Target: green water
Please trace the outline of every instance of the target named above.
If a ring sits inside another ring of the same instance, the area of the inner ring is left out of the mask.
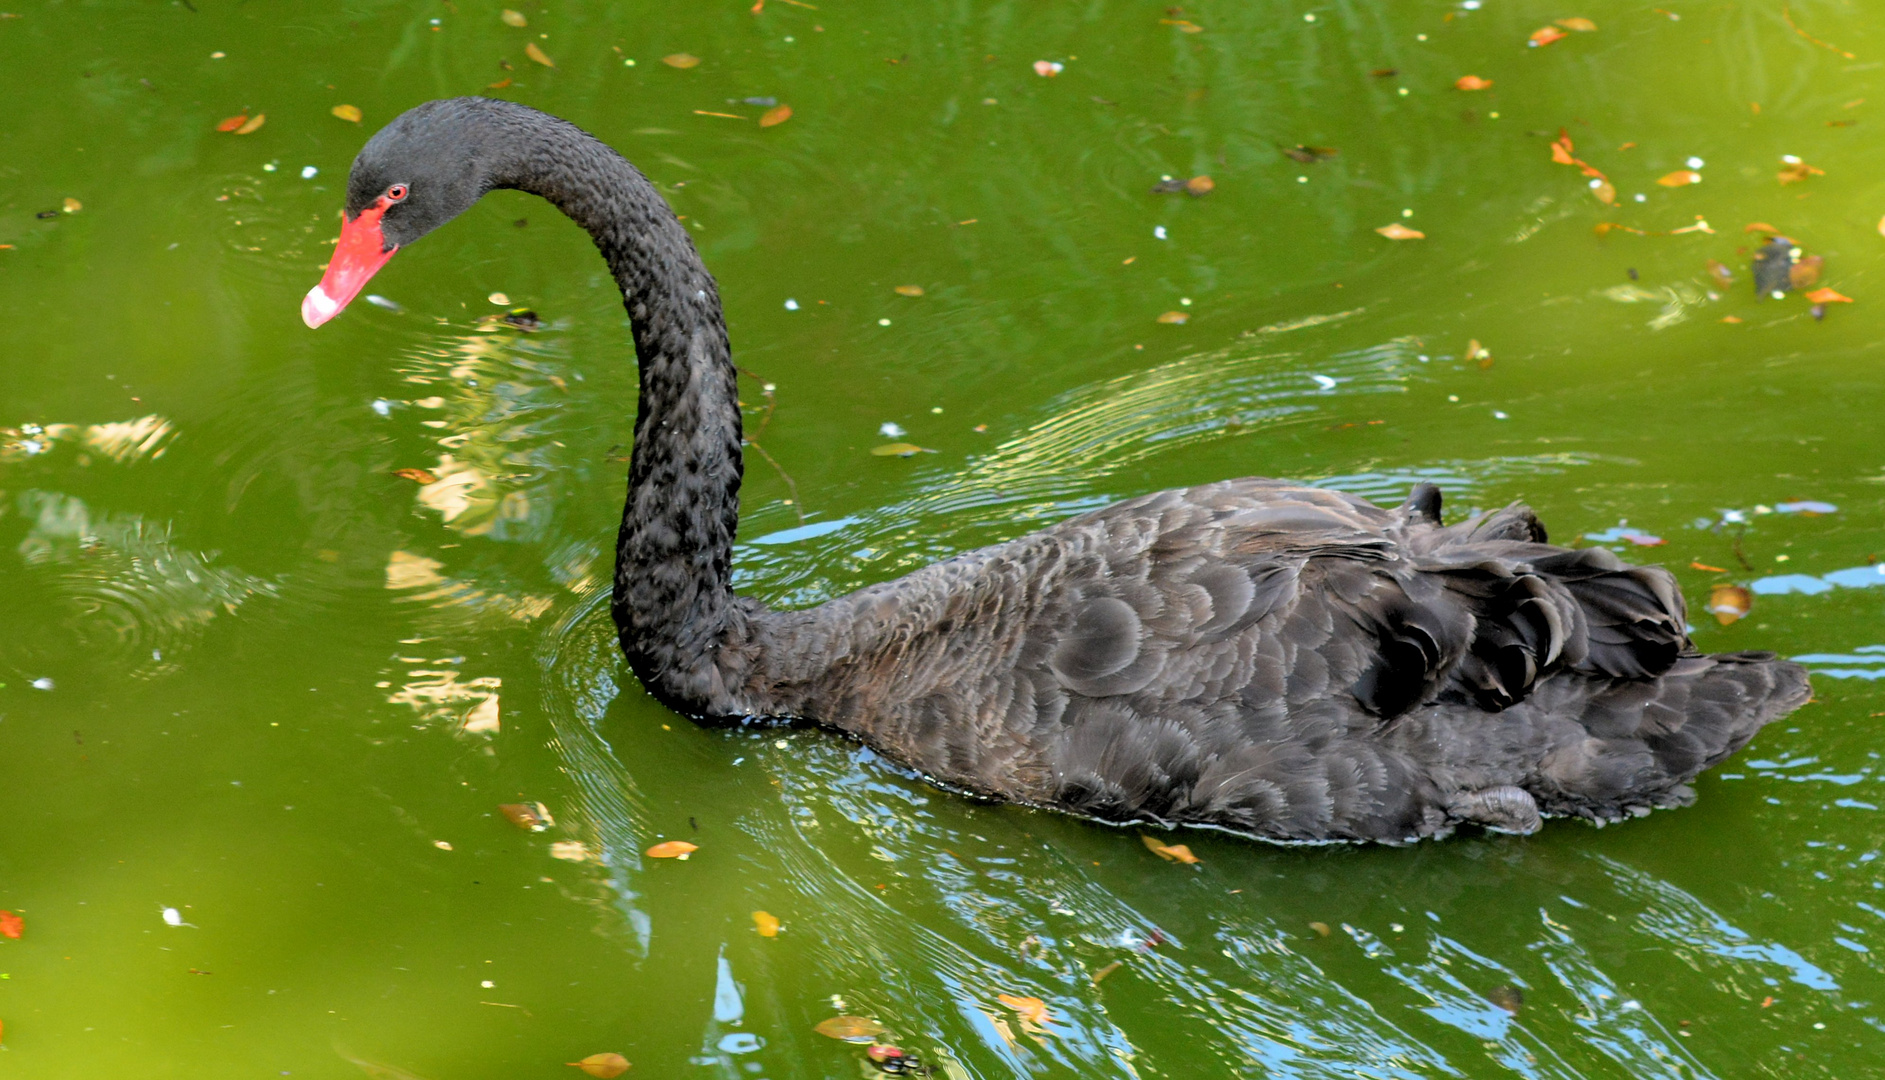
[[[1856,1078],[1885,1071],[1880,739],[1885,436],[1879,435],[1885,18],[1854,2],[1796,0],[1791,30],[1776,2],[1534,4],[1275,0],[931,2],[525,3],[522,29],[485,3],[17,3],[0,25],[0,308],[0,906],[25,917],[24,937],[0,941],[0,1073],[7,1076],[565,1078],[582,1055],[619,1051],[643,1077],[814,1078],[874,1075],[860,1050],[812,1030],[838,1012],[873,1016],[944,1076]],[[1136,834],[945,795],[818,731],[702,731],[651,702],[614,652],[605,596],[636,387],[624,316],[588,239],[542,202],[503,192],[397,257],[347,313],[315,333],[297,315],[335,236],[345,169],[367,134],[410,105],[510,78],[498,93],[569,117],[620,149],[663,186],[721,283],[760,454],[748,453],[740,587],[775,604],[804,605],[1129,494],[1259,472],[1397,501],[1417,477],[1441,481],[1454,514],[1526,499],[1562,539],[1640,529],[1666,546],[1610,545],[1676,570],[1702,646],[1811,656],[1817,700],[1699,783],[1699,805],[1605,830],[1558,822],[1531,839],[1472,835],[1408,849],[1279,849],[1198,832],[1196,868],[1158,861]],[[1747,270],[1757,220],[1787,231],[1855,304],[1756,301]],[[1548,149],[1560,126],[1620,193],[1609,210]],[[1725,627],[1702,611],[1712,584],[1753,585],[1752,615]],[[493,291],[542,315],[537,333],[490,327]],[[1566,15],[1598,25],[1538,50],[1526,35]],[[555,827],[522,832],[497,807],[541,800]],[[1042,998],[1049,1021],[1032,1032],[1000,995]],[[1148,189],[1201,173],[1217,184],[1203,199]],[[687,862],[640,856],[663,838],[699,844]],[[791,105],[790,120],[762,130],[753,96]],[[1735,269],[1731,291],[1711,299],[1707,259]],[[1824,171],[1782,186],[1783,153]],[[1310,165],[1279,152],[1300,143],[1340,152]],[[891,440],[934,450],[905,459],[868,454]],[[1657,185],[1697,156],[1701,185]],[[215,129],[244,112],[267,120],[246,136]],[[1428,236],[1395,243],[1372,230],[1398,221]],[[1836,513],[1765,512],[1808,499]],[[1522,989],[1516,1017],[1486,997]]]

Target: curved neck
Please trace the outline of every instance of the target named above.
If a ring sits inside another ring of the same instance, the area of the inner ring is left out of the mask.
[[[646,687],[671,707],[697,716],[722,711],[728,698],[717,660],[720,646],[742,612],[731,591],[731,549],[735,537],[742,470],[742,435],[736,376],[716,285],[672,210],[644,175],[612,149],[565,121],[531,126],[528,137],[514,141],[489,175],[493,186],[524,190],[547,199],[589,232],[616,278],[630,321],[641,377],[627,495],[619,536],[612,609],[623,650]]]

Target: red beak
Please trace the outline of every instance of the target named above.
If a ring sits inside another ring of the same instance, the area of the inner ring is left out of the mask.
[[[304,322],[311,328],[317,327],[339,314],[396,251],[398,247],[386,248],[380,222],[387,206],[383,201],[365,209],[352,219],[344,222],[334,255],[320,283],[305,295],[301,309]]]

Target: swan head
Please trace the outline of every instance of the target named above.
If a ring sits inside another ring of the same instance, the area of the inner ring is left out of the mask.
[[[356,157],[350,172],[340,238],[322,281],[307,293],[302,304],[304,323],[315,328],[338,315],[394,253],[459,215],[491,188],[486,171],[493,142],[506,131],[483,98],[432,101],[405,112],[374,135]]]

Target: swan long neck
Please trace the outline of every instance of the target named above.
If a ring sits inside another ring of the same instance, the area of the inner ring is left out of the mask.
[[[745,616],[731,589],[731,561],[742,476],[742,430],[736,379],[717,286],[676,215],[648,179],[614,150],[571,125],[560,122],[537,130],[489,175],[495,187],[518,188],[544,197],[589,232],[611,269],[629,316],[639,367],[639,395],[626,502],[619,534],[612,609],[623,650],[647,689],[672,707],[697,716],[725,712],[729,699],[718,651]]]

